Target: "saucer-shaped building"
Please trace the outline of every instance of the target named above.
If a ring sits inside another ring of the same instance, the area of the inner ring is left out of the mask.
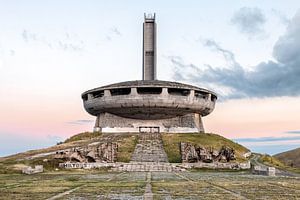
[[[191,85],[174,82],[156,80],[156,30],[155,15],[145,15],[145,20],[143,26],[143,80],[130,81],[112,84],[89,90],[83,93],[82,96],[85,110],[90,114],[96,117],[96,121],[94,131],[111,132],[165,132],[176,133],[180,132],[184,133],[189,132],[204,132],[202,117],[211,113],[214,109],[217,96],[214,92]]]

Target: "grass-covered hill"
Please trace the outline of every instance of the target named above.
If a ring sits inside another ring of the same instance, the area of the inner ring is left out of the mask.
[[[54,170],[61,161],[53,158],[56,151],[67,149],[74,147],[82,147],[95,142],[117,142],[118,144],[117,162],[129,162],[132,154],[138,141],[138,133],[121,133],[117,134],[84,132],[75,135],[51,147],[36,150],[32,150],[5,157],[0,158],[0,173],[20,172],[20,169],[25,166],[31,166],[39,164],[42,164],[46,170]],[[234,142],[219,135],[215,134],[184,133],[178,134],[171,134],[163,133],[162,138],[165,150],[168,156],[169,162],[181,162],[180,149],[179,142],[187,142],[205,147],[213,148],[217,150],[224,146],[232,147],[236,153],[238,161],[245,161],[243,154],[249,151],[248,149]]]
[[[284,152],[274,155],[274,157],[281,161],[286,165],[293,167],[295,167],[300,168],[300,148],[297,148],[292,150]]]

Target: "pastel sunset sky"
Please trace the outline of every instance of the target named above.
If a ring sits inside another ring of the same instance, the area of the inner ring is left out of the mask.
[[[201,0],[173,1],[115,0],[108,1],[100,0],[28,0],[24,1],[12,0],[0,0],[0,157],[27,150],[51,146],[77,133],[92,130],[95,119],[84,110],[80,94],[89,89],[116,82],[142,79],[142,26],[144,13],[155,13],[158,27],[158,79],[188,83],[215,91],[219,97],[214,112],[203,119],[206,131],[216,133],[236,141],[256,152],[273,154],[295,148],[300,147],[300,0],[213,0],[207,1]]]

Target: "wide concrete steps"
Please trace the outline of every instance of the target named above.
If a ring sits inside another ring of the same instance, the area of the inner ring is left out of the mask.
[[[160,133],[141,133],[139,136],[138,143],[136,146],[132,156],[131,159],[132,162],[168,162],[168,159],[163,147],[163,145]]]
[[[131,163],[125,163],[112,168],[111,171],[126,172],[177,172],[186,171],[186,169],[178,166],[175,164],[167,163],[163,163],[145,162],[133,162]]]

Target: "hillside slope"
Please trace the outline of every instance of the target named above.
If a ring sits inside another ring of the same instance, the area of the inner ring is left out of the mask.
[[[274,157],[286,164],[286,165],[294,167],[300,168],[300,148],[296,148],[296,149],[280,153],[273,156]]]
[[[51,171],[58,167],[58,163],[63,161],[54,158],[54,154],[58,151],[75,147],[83,147],[96,142],[114,142],[118,143],[117,162],[130,162],[134,150],[137,143],[138,133],[114,133],[116,134],[108,133],[97,133],[83,132],[75,135],[69,138],[64,142],[58,143],[58,144],[48,148],[33,150],[5,157],[0,158],[0,173],[5,173],[18,172],[23,166],[32,166],[38,164],[44,165],[44,170]],[[237,157],[237,161],[243,161],[247,160],[243,156],[244,153],[249,152],[247,148],[221,136],[216,134],[181,133],[177,134],[172,134],[162,133],[163,145],[170,162],[181,162],[180,148],[179,147],[180,142],[186,142],[204,147],[209,147],[219,150],[223,145],[234,149]]]

